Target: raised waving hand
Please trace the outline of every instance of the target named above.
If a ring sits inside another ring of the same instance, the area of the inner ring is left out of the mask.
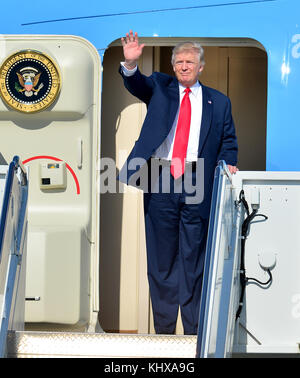
[[[137,64],[137,62],[142,53],[145,44],[139,44],[137,31],[134,34],[132,30],[130,30],[129,33],[126,33],[126,38],[122,37],[121,39],[125,61],[125,66],[129,69],[133,69]]]

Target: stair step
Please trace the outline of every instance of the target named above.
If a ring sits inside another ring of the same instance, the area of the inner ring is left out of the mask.
[[[195,358],[197,336],[173,335],[151,335],[113,334],[107,333],[53,332],[21,331],[9,331],[7,339],[7,357],[86,357],[125,358],[129,357],[134,358]]]

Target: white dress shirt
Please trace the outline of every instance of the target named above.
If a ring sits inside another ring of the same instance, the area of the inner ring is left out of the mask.
[[[198,157],[198,149],[202,116],[202,88],[198,80],[194,85],[190,87],[191,91],[189,95],[191,104],[191,120],[189,138],[187,150],[187,154],[186,161],[196,161]],[[177,113],[170,131],[167,137],[164,141],[158,148],[152,156],[156,158],[160,158],[168,160],[172,160],[172,155],[175,135],[179,113],[180,105],[177,111]],[[124,66],[124,62],[121,62],[122,68],[125,76],[130,76],[134,74],[137,68],[136,66],[133,70],[129,70]],[[180,104],[183,99],[185,87],[179,83],[179,88]]]

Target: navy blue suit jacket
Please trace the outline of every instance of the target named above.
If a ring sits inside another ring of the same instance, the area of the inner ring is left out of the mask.
[[[179,103],[179,87],[178,80],[174,77],[159,72],[155,72],[149,77],[142,74],[138,69],[133,76],[125,77],[121,67],[119,71],[123,78],[124,84],[128,91],[147,105],[147,113],[139,137],[119,174],[119,179],[125,178],[127,184],[129,179],[138,169],[132,170],[128,169],[128,164],[132,158],[141,158],[147,161],[164,141],[170,131],[178,109]],[[211,196],[214,173],[215,168],[219,160],[223,160],[228,164],[236,166],[237,162],[237,142],[234,124],[231,112],[231,103],[228,97],[216,90],[205,86],[202,84],[203,102],[202,119],[199,142],[198,155],[199,158],[204,158],[204,199],[200,207],[202,216],[207,218],[209,214]]]

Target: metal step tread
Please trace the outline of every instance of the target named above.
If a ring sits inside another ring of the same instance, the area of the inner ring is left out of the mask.
[[[197,336],[175,335],[149,335],[96,333],[64,332],[13,331],[9,331],[7,339],[7,357],[98,357],[109,358],[113,357],[122,358],[180,358],[195,358]]]

